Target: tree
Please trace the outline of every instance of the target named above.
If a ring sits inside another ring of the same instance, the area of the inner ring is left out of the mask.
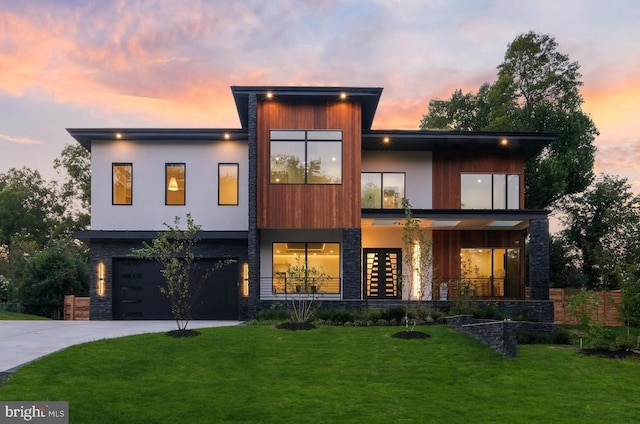
[[[62,315],[64,295],[75,295],[84,296],[88,295],[89,279],[88,250],[82,246],[69,239],[64,241],[59,240],[47,248],[37,253],[29,259],[26,269],[26,276],[19,288],[19,299],[29,313],[59,319]]]
[[[640,195],[634,195],[629,184],[625,178],[603,174],[598,178],[592,186],[583,193],[571,196],[560,204],[560,209],[563,213],[561,220],[566,227],[559,235],[579,257],[579,264],[586,288],[595,289],[616,289],[632,277],[629,272],[637,263],[637,259],[640,252]]]
[[[497,80],[492,84],[486,83],[481,86],[476,94],[455,90],[449,100],[433,100],[429,102],[428,113],[421,118],[420,129],[447,129],[465,131],[519,131],[557,133],[557,140],[538,155],[527,162],[525,168],[525,201],[528,209],[541,209],[551,207],[558,200],[568,195],[578,193],[588,187],[594,177],[593,170],[595,148],[593,142],[598,132],[592,120],[580,109],[583,101],[578,89],[581,85],[578,63],[570,61],[568,56],[559,52],[555,39],[548,35],[530,32],[518,36],[508,47],[502,63],[498,67]]]
[[[296,264],[288,264],[285,285],[285,292],[289,299],[290,314],[293,322],[297,324],[308,324],[313,317],[315,310],[315,301],[323,286],[329,277],[325,273],[306,263],[302,263],[299,256],[296,256]]]
[[[164,224],[168,231],[158,233],[157,237],[152,240],[150,244],[143,241],[143,248],[133,250],[134,257],[153,260],[160,264],[162,273],[166,286],[160,286],[159,290],[168,298],[172,315],[176,322],[178,329],[177,335],[196,334],[187,331],[187,326],[192,317],[192,309],[204,282],[211,274],[207,274],[198,279],[194,279],[194,272],[197,268],[197,258],[195,252],[195,247],[199,240],[198,234],[201,230],[201,226],[194,223],[191,214],[187,214],[187,227],[184,231],[179,228],[181,217],[175,216],[174,225]],[[232,260],[217,261],[212,271],[233,262]]]
[[[54,167],[60,176],[65,171],[64,181],[60,190],[60,197],[69,207],[65,208],[67,212],[66,217],[70,225],[71,229],[81,229],[88,228],[90,222],[91,186],[90,163],[90,152],[79,144],[69,144],[64,147],[59,157],[54,160]]]
[[[424,231],[420,226],[420,220],[413,216],[410,203],[408,199],[402,199],[402,205],[405,216],[403,226],[403,232],[402,236],[403,244],[403,270],[402,281],[408,292],[408,302],[405,303],[405,327],[408,328],[409,322],[410,308],[415,305],[414,322],[410,331],[414,330],[418,316],[418,310],[422,305],[422,301],[432,297],[433,266],[432,247],[431,241],[427,238]],[[411,300],[417,301],[412,305]]]
[[[0,226],[0,245],[10,245],[13,237],[17,235],[24,237],[28,235],[42,246],[50,239],[56,226],[60,223],[64,208],[60,203],[56,194],[55,184],[45,182],[38,171],[24,167],[20,169],[13,168],[4,174],[0,174]]]

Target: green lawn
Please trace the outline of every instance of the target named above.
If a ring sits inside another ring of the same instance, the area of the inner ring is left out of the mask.
[[[0,400],[36,400],[69,401],[71,422],[82,423],[405,423],[612,423],[638,422],[640,415],[640,359],[613,360],[579,356],[573,346],[522,345],[516,359],[505,359],[468,336],[440,326],[423,328],[433,336],[423,340],[406,340],[390,338],[398,327],[323,327],[310,331],[291,332],[268,326],[241,326],[203,330],[199,337],[175,340],[161,333],[100,341],[74,347],[42,359],[19,370],[0,391]]]
[[[38,316],[20,313],[5,311],[0,309],[0,320],[48,320],[49,318]]]

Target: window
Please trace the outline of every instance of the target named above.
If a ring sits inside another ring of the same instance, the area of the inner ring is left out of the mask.
[[[184,163],[170,163],[165,165],[165,191],[166,205],[185,205],[185,177],[186,167]]]
[[[340,294],[340,243],[311,243],[289,242],[287,243],[273,243],[273,293],[315,293]]]
[[[463,173],[461,176],[461,209],[519,209],[520,193],[520,176],[517,174],[479,174]]]
[[[477,248],[473,249],[460,249],[461,267],[461,274],[463,283],[467,284],[474,296],[487,297],[509,297],[516,298],[521,297],[520,288],[520,249],[488,248]]]
[[[237,164],[221,164],[218,165],[218,205],[238,205],[239,189],[238,179],[239,165]]]
[[[270,134],[271,139],[270,146],[270,183],[275,184],[341,184],[342,170],[342,131],[336,130],[272,130]]]
[[[373,209],[402,209],[402,200],[405,196],[405,173],[378,173],[366,172],[361,174],[361,207]]]
[[[132,163],[114,163],[112,166],[112,205],[132,205]]]

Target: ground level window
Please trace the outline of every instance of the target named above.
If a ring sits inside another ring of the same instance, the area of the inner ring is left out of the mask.
[[[462,284],[468,288],[473,296],[482,297],[504,297],[517,298],[521,297],[520,288],[520,249],[485,248],[460,249]]]
[[[273,293],[315,293],[340,294],[340,243],[313,243],[289,242],[287,243],[273,243]]]

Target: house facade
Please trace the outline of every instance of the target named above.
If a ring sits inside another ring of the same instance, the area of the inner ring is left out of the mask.
[[[552,135],[532,133],[489,133],[371,129],[382,89],[354,87],[279,87],[233,86],[232,91],[241,122],[239,129],[68,129],[69,133],[91,152],[92,192],[91,230],[76,232],[76,237],[89,244],[92,256],[91,319],[170,319],[169,307],[158,289],[162,279],[156,263],[133,258],[131,251],[152,238],[177,216],[191,215],[202,228],[198,248],[199,264],[207,280],[195,306],[194,319],[239,319],[255,317],[259,309],[295,296],[315,296],[325,305],[360,307],[418,299],[443,304],[467,295],[534,312],[540,319],[553,320],[553,308],[548,299],[548,211],[527,209],[524,203],[524,163],[555,139]],[[409,199],[413,213],[429,243],[432,257],[431,276],[417,291],[407,268],[407,255],[419,257],[420,251],[404,249],[402,199]],[[237,260],[212,273],[208,272],[219,259]],[[295,269],[306,269],[304,281],[292,279]],[[524,252],[527,237],[531,248]]]

